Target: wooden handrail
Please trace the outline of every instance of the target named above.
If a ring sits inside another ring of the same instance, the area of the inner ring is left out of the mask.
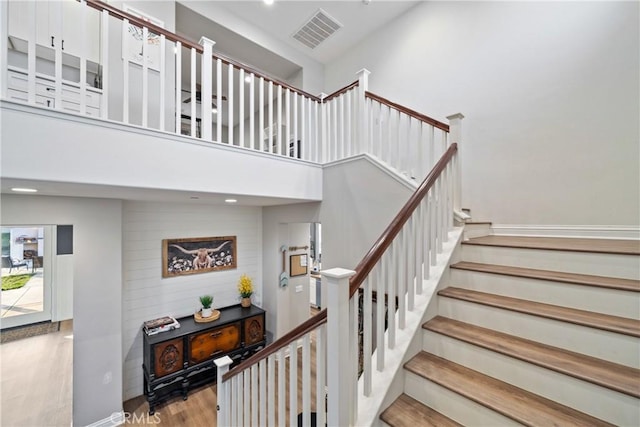
[[[371,92],[365,92],[365,97],[370,98],[415,118],[431,125],[444,131],[449,132],[449,125],[434,119],[430,117],[401,105],[393,102]]]
[[[359,85],[359,81],[357,80],[342,88],[323,98],[322,101],[323,103],[327,102],[336,97]]]
[[[106,10],[111,15],[121,20],[126,19],[130,22],[140,27],[146,27],[152,32],[160,35],[164,35],[166,39],[176,42],[180,42],[183,46],[194,49],[202,55],[204,51],[203,46],[189,39],[171,32],[150,22],[145,21],[142,19],[121,10],[109,4],[99,0],[86,0],[87,5],[99,11]],[[218,53],[211,54],[214,59],[219,59],[226,64],[246,71],[273,83],[289,89],[294,92],[318,102],[322,101],[319,97],[303,91],[292,86],[275,78],[268,76],[263,72],[241,62]]]
[[[373,268],[379,261],[386,250],[416,209],[432,187],[451,159],[457,151],[457,143],[453,142],[448,149],[436,164],[419,187],[410,198],[378,239],[355,269],[356,273],[350,279],[350,297],[354,295],[364,280]]]
[[[224,375],[222,380],[227,381],[234,376],[249,367],[265,359],[271,355],[317,328],[327,321],[327,310],[325,308],[316,315],[310,318],[283,336],[242,362]]]

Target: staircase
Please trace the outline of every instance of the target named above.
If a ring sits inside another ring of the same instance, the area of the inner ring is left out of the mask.
[[[603,425],[638,426],[640,420],[640,242],[628,240],[517,237],[489,235],[470,238],[461,244],[461,261],[450,266],[450,285],[437,293],[437,315],[422,325],[422,349],[404,364],[404,392],[379,415],[383,423],[390,426],[443,425]]]

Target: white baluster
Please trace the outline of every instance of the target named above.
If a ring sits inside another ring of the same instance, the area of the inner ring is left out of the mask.
[[[338,145],[337,155],[337,159],[341,159],[345,158],[345,151],[346,140],[347,136],[345,135],[347,131],[346,126],[346,117],[345,102],[346,94],[342,94],[339,98],[340,116],[340,141]]]
[[[376,319],[376,350],[377,360],[376,369],[380,372],[384,371],[385,359],[385,343],[384,338],[385,330],[384,326],[385,312],[385,307],[387,296],[385,290],[385,284],[386,274],[385,270],[386,264],[384,261],[385,255],[383,255],[375,270],[375,282],[377,286]]]
[[[414,231],[413,235],[415,251],[415,274],[416,286],[415,291],[418,295],[422,295],[423,283],[423,261],[424,233],[423,210],[423,204],[420,203],[413,214],[414,226]]]
[[[293,341],[289,346],[289,421],[290,427],[297,427],[297,414],[298,410],[297,405],[298,398],[297,391],[298,380],[297,375],[298,372],[297,341]]]
[[[339,123],[338,122],[338,99],[334,98],[329,104],[331,104],[332,119],[330,123],[331,129],[333,136],[330,141],[329,152],[329,160],[337,160],[337,153],[339,141],[338,138]]]
[[[302,96],[300,98],[300,119],[301,145],[300,149],[302,152],[300,157],[305,160],[311,160],[310,156],[311,154],[310,149],[309,138],[307,134],[307,129],[310,129],[310,124],[307,120],[307,116],[306,113],[307,109],[307,105],[309,105],[309,98]]]
[[[306,334],[303,339],[302,354],[302,426],[309,426],[311,423],[310,419],[311,411],[311,379],[310,334]]]
[[[273,100],[273,82],[269,80],[268,87],[268,104],[269,108],[268,119],[268,123],[267,125],[269,130],[268,133],[268,139],[267,143],[268,145],[267,151],[273,153],[273,137],[274,137],[273,133],[274,129],[273,122],[273,107],[274,109]]]
[[[326,324],[322,324],[316,331],[316,426],[324,426],[326,422],[326,403],[325,399],[326,373],[326,363],[327,359],[326,348]]]
[[[407,276],[406,284],[407,286],[407,311],[413,311],[414,307],[415,285],[414,278],[415,268],[415,240],[413,222],[413,217],[410,217],[405,225],[406,233],[405,237],[406,255],[405,261]]]
[[[386,258],[387,266],[386,270],[387,272],[386,282],[388,286],[389,313],[388,320],[388,349],[395,349],[396,315],[396,294],[397,281],[396,272],[398,268],[398,243],[396,238],[394,240],[387,251],[388,255]]]
[[[238,407],[240,404],[241,400],[238,400],[238,375],[232,377],[230,381],[231,395],[232,404],[230,416],[230,425],[234,426],[238,426]]]
[[[343,153],[345,158],[351,156],[353,152],[353,141],[352,118],[352,96],[353,90],[349,90],[345,95],[346,110],[344,114],[345,124],[345,132],[344,151]]]
[[[268,356],[268,371],[267,375],[268,393],[268,406],[267,410],[268,420],[268,426],[275,426],[275,411],[276,389],[275,361],[276,355]]]
[[[229,386],[229,381],[222,382],[222,377],[228,372],[229,367],[232,363],[232,360],[228,355],[214,360],[214,364],[216,365],[217,369],[218,388],[217,389],[217,406],[218,408],[217,423],[222,426],[229,425],[230,421],[228,417],[230,413]]]
[[[272,398],[267,395],[267,359],[262,359],[259,364],[259,421],[254,425],[267,425],[266,409],[268,400]],[[274,380],[271,377],[270,380]]]
[[[363,348],[362,352],[363,356],[364,395],[368,398],[371,394],[371,387],[372,339],[373,331],[372,324],[373,320],[372,301],[372,287],[376,285],[372,281],[373,275],[370,273],[363,283],[364,287],[363,304]]]
[[[429,227],[430,247],[431,263],[430,261],[431,266],[435,266],[437,259],[437,205],[436,194],[437,192],[435,184],[429,192]]]
[[[108,100],[109,76],[110,78],[109,69],[109,31],[103,30],[100,37],[101,53],[101,67],[99,67],[99,72],[102,71],[101,80],[102,85],[101,107],[100,112],[101,118],[106,119],[108,118]],[[105,29],[108,28],[109,20],[109,14],[107,10],[103,10],[101,13],[101,28]],[[123,64],[127,64],[125,60]]]
[[[234,95],[233,91],[234,85],[234,68],[232,64],[228,64],[228,111],[227,109],[228,117],[228,141],[227,141],[229,145],[234,145],[234,106]]]
[[[277,144],[276,153],[279,155],[283,154],[282,151],[282,123],[283,125],[282,116],[282,87],[279,85],[277,85],[277,117],[276,138]]]
[[[406,287],[407,283],[406,270],[406,247],[405,243],[406,237],[406,227],[403,227],[401,231],[396,238],[398,241],[398,246],[397,265],[396,265],[398,281],[398,288],[397,290],[399,303],[398,322],[398,328],[402,330],[405,328],[406,314]]]
[[[160,58],[159,81],[159,92],[160,99],[158,112],[159,114],[159,130],[165,131],[165,98],[166,96],[165,91],[166,67],[166,39],[164,35],[160,35]]]
[[[286,369],[284,353],[284,349],[278,350],[278,424],[280,427],[284,427],[286,423],[286,401],[285,386],[286,376],[285,378]]]
[[[216,105],[217,109],[216,116],[216,142],[222,142],[222,130],[223,120],[222,115],[223,111],[222,96],[222,81],[223,77],[222,66],[222,61],[219,57],[216,60]]]
[[[323,279],[323,287],[328,293],[326,305],[327,309],[327,328],[332,333],[328,334],[327,361],[328,403],[328,415],[327,424],[333,426],[344,426],[349,425],[349,414],[352,397],[350,393],[352,380],[351,369],[355,361],[351,359],[345,364],[340,355],[349,354],[350,343],[349,338],[349,328],[344,325],[350,325],[349,312],[349,278],[354,275],[354,271],[337,268],[321,272]]]
[[[259,364],[254,364],[251,368],[251,381],[250,385],[251,391],[251,420],[250,425],[255,426],[259,425],[258,420],[259,398],[258,390],[259,386],[258,380]]]
[[[428,280],[430,276],[430,226],[429,195],[427,194],[421,202],[423,235],[422,239],[423,243],[423,255],[422,259],[423,263],[423,274],[425,279]]]
[[[314,137],[313,141],[315,147],[315,151],[316,155],[314,161],[320,163],[321,163],[320,142],[320,138],[319,134],[321,127],[321,117],[319,117],[319,111],[321,104],[317,101],[313,101],[314,109],[313,114],[314,128]]]
[[[255,136],[255,74],[251,73],[250,75],[249,92],[249,100],[250,98],[249,107],[249,132],[250,136],[249,147],[253,150],[257,149],[256,145]]]
[[[148,127],[148,56],[148,28],[145,26],[143,26],[142,31],[142,116],[141,121],[142,127]]]
[[[128,125],[129,122],[129,59],[125,58],[123,62],[123,122]],[[130,22],[126,19],[123,20],[122,35],[122,52],[129,52],[128,44],[130,37],[127,31]],[[103,91],[103,97],[108,96],[107,93]]]
[[[368,117],[365,106],[365,94],[368,89],[368,77],[370,73],[367,69],[363,69],[357,72],[359,82],[358,87],[358,122],[359,120],[357,138],[360,142],[362,148],[366,150],[368,146],[366,139],[368,124],[367,125]],[[361,153],[364,150],[360,150]]]
[[[285,100],[285,130],[283,140],[283,151],[282,155],[289,157],[290,155],[290,145],[291,123],[291,112],[290,97],[291,93],[288,87],[284,92]]]
[[[244,402],[246,401],[244,397],[243,376],[242,374],[237,374],[234,378],[236,381],[237,386],[236,390],[236,394],[237,406],[236,404],[237,412],[237,420],[235,425],[240,426],[243,424],[244,406]]]
[[[239,104],[239,123],[238,127],[239,139],[239,146],[244,148],[244,136],[245,132],[244,121],[244,117],[245,113],[244,108],[244,94],[245,84],[244,69],[240,68],[238,80],[239,90],[238,100]]]
[[[454,183],[453,208],[455,212],[462,212],[461,200],[462,194],[462,166],[460,153],[461,147],[462,125],[462,120],[464,117],[460,112],[446,117],[449,121],[450,131],[449,137],[451,143],[458,143],[458,149],[457,154],[454,158],[454,176],[455,178]]]
[[[259,96],[259,127],[258,131],[259,143],[259,149],[261,152],[265,151],[264,142],[264,82],[264,77],[260,77]]]
[[[250,426],[251,416],[251,385],[250,370],[246,369],[242,372],[243,380],[244,378],[243,397],[243,401],[242,405],[244,410],[243,413],[243,422],[244,426]]]
[[[190,48],[190,80],[191,100],[190,123],[190,134],[193,138],[197,136],[196,129],[196,119],[197,115],[196,108],[197,91],[196,86],[196,52],[195,48]]]
[[[199,44],[203,46],[203,52],[201,60],[201,137],[207,141],[212,141],[212,108],[211,101],[213,93],[212,90],[212,75],[213,71],[212,64],[212,52],[215,42],[205,37],[200,37]]]
[[[86,115],[86,85],[86,64],[87,38],[83,36],[80,45],[80,54],[79,58],[80,66],[79,84],[80,106],[80,115]],[[81,7],[80,18],[80,28],[86,29],[87,15],[87,6],[85,0],[80,0]]]
[[[294,92],[293,95],[293,158],[302,158],[301,153],[299,153],[298,140],[298,98],[302,98],[298,94]]]
[[[181,92],[182,86],[182,69],[181,62],[182,57],[181,53],[182,45],[180,41],[177,41],[175,48],[175,115],[175,130],[176,134],[181,135],[181,112],[182,96]]]

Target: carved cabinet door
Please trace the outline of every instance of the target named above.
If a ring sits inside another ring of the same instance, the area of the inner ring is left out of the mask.
[[[258,315],[244,320],[244,332],[245,346],[249,346],[259,342],[263,340],[264,334],[264,319],[262,315]]]
[[[154,371],[156,378],[158,378],[173,373],[182,369],[183,365],[184,352],[183,351],[183,338],[179,338],[173,340],[157,344],[154,348]]]

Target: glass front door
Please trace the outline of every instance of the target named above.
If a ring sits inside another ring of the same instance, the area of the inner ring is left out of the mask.
[[[2,290],[0,296],[1,309],[0,314],[0,325],[2,329],[44,321],[51,320],[51,282],[50,278],[52,226],[1,226],[2,256]]]

